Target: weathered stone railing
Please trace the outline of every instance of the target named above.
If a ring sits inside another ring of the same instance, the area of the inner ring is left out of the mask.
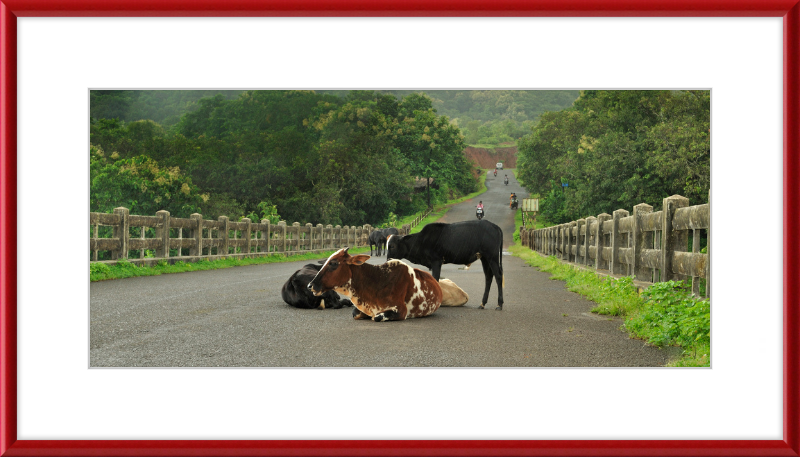
[[[133,263],[154,264],[162,260],[191,262],[203,259],[254,257],[278,254],[290,255],[328,251],[345,246],[367,246],[369,233],[374,229],[369,224],[360,227],[302,224],[296,222],[288,226],[284,220],[275,225],[265,219],[258,223],[245,218],[238,222],[231,221],[225,216],[219,217],[217,221],[203,219],[200,214],[192,214],[189,219],[172,217],[168,211],[158,211],[155,216],[130,215],[128,208],[116,208],[112,214],[90,212],[90,225],[93,229],[90,238],[90,261],[98,261],[98,252],[109,251],[111,259],[104,262],[114,263],[123,258]],[[112,227],[110,237],[100,238],[98,229],[103,226]],[[145,238],[149,228],[154,228],[155,237]],[[147,250],[154,252],[152,257],[144,257]],[[138,251],[136,258],[130,257],[130,251]],[[131,235],[131,229],[137,227],[137,234]],[[404,233],[408,233],[408,226],[403,226]]]
[[[685,197],[676,195],[663,200],[663,210],[653,213],[653,207],[644,203],[634,206],[632,215],[626,210],[617,210],[611,215],[605,213],[568,223],[536,230],[521,229],[520,235],[522,244],[544,255],[552,255],[563,260],[618,276],[635,276],[636,280],[646,283],[652,283],[673,280],[691,280],[693,293],[699,294],[699,278],[706,279],[705,295],[710,297],[710,254],[700,253],[702,231],[706,231],[708,252],[710,252],[710,204],[691,206]],[[690,231],[692,235],[692,252],[688,252]]]

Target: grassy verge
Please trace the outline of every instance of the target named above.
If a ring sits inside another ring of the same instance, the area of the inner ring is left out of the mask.
[[[688,367],[710,367],[710,300],[692,297],[690,289],[685,283],[672,281],[653,285],[640,294],[630,278],[613,279],[599,276],[593,272],[574,268],[553,257],[545,257],[518,244],[508,248],[511,253],[541,270],[552,274],[551,279],[565,281],[567,289],[580,294],[598,304],[592,311],[599,314],[622,316],[624,320],[623,326],[630,336],[641,339],[654,346],[677,346],[683,349],[682,357],[669,362],[668,366]]]
[[[165,260],[154,266],[139,266],[124,260],[112,265],[97,263],[90,264],[90,281],[96,281],[143,276],[154,276],[164,274],[179,273],[193,271],[211,270],[241,266],[309,260],[318,260],[330,256],[335,250],[325,252],[302,254],[287,256],[279,254],[256,258],[205,260],[190,263],[179,261],[171,265]],[[349,253],[359,253],[369,251],[369,247],[352,248]]]
[[[471,144],[467,146],[469,147],[487,149],[505,148],[514,147],[516,146],[516,143],[492,144],[483,144],[477,143],[479,144]]]

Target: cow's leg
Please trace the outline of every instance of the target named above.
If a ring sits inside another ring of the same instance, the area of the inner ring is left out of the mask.
[[[398,312],[394,310],[389,310],[376,314],[373,319],[376,322],[388,321],[393,320],[400,320],[400,316]]]
[[[441,272],[442,262],[440,261],[433,261],[431,269],[432,273],[431,273],[434,278],[438,281],[439,281]]]
[[[502,310],[504,302],[503,293],[503,275],[502,266],[497,262],[490,262],[491,271],[495,279],[497,285],[498,291],[498,305],[496,310]],[[488,300],[489,287],[486,288],[485,295],[485,300]],[[489,284],[491,281],[489,279]]]
[[[362,312],[357,308],[354,307],[353,313],[352,314],[354,319],[357,320],[366,319],[370,319],[370,316]]]
[[[490,290],[493,277],[492,270],[487,259],[481,258],[482,267],[485,277],[485,290],[479,308],[481,309],[485,309],[485,306],[488,301],[488,297]]]

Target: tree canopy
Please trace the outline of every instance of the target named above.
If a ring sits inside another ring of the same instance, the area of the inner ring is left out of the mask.
[[[553,223],[561,223],[622,208],[628,209],[640,203],[649,203],[657,209],[663,198],[676,194],[686,196],[693,205],[707,202],[710,185],[710,91],[685,91],[651,90],[647,91],[584,91],[571,108],[543,114],[531,132],[518,142],[518,174],[528,190],[541,196],[540,209],[543,216]]]
[[[413,93],[401,98],[372,91],[351,91],[344,97],[307,91],[245,91],[232,98],[222,92],[194,101],[175,123],[167,125],[151,120],[129,120],[101,117],[113,113],[111,100],[135,99],[131,91],[105,91],[93,99],[90,141],[93,152],[92,179],[92,211],[108,211],[110,207],[130,205],[138,182],[114,192],[114,172],[124,184],[129,177],[122,172],[134,164],[168,171],[190,189],[190,193],[163,192],[155,206],[175,213],[200,212],[206,217],[260,214],[269,208],[288,221],[350,225],[381,224],[393,214],[410,214],[424,208],[425,197],[414,193],[413,182],[416,177],[433,177],[439,187],[434,192],[435,201],[475,191],[477,184],[464,153],[463,136],[447,117],[437,115],[428,96]],[[117,203],[110,203],[111,198],[131,194]]]

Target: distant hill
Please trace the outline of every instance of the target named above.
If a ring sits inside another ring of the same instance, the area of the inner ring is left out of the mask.
[[[541,114],[548,111],[558,111],[571,106],[580,94],[578,90],[381,90],[374,92],[393,95],[399,99],[413,93],[424,93],[431,98],[434,108],[438,114],[447,116],[462,130],[467,144],[497,145],[506,142],[513,142],[529,133]],[[166,127],[175,126],[183,114],[196,110],[200,99],[220,95],[227,100],[235,99],[244,91],[238,90],[93,90],[90,94],[90,115],[96,119],[117,119],[127,122],[148,119]],[[334,95],[344,98],[350,94],[350,90],[321,90],[315,92]]]
[[[92,90],[90,94],[90,114],[95,119],[117,119],[127,122],[142,120],[151,120],[164,126],[171,126],[177,123],[182,115],[195,109],[199,99],[221,95],[228,100],[237,98],[243,91],[219,90]]]
[[[458,125],[465,137],[467,144],[497,145],[506,142],[513,142],[529,133],[541,114],[550,111],[558,111],[570,107],[580,94],[580,90],[381,90],[376,92],[393,95],[399,98],[409,94],[422,92],[432,99],[433,105],[438,114],[447,116]],[[318,91],[343,97],[348,95],[349,91],[339,90],[337,91]]]

